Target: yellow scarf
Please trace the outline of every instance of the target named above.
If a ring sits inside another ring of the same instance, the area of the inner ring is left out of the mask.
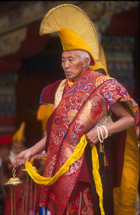
[[[60,169],[53,177],[49,178],[44,177],[38,174],[34,169],[32,165],[29,161],[25,161],[25,166],[29,175],[36,183],[44,185],[50,185],[54,183],[56,181],[64,174],[69,170],[70,166],[71,165],[76,161],[83,155],[87,142],[85,135],[83,135],[80,140],[79,144],[75,147],[74,152]],[[92,162],[93,168],[92,173],[93,171],[93,176],[95,183],[97,193],[99,197],[99,204],[101,212],[101,215],[105,215],[105,213],[103,207],[103,190],[100,176],[99,171],[99,163],[97,150],[95,144],[92,148]]]

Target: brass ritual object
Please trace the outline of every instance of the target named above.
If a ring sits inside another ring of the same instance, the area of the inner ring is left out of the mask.
[[[24,184],[23,191],[22,201],[21,210],[21,215],[27,215],[28,213],[29,208],[30,210],[31,211],[35,211],[36,205],[36,200],[37,186],[36,182],[33,186],[33,182],[32,178],[29,177],[29,174],[26,175],[26,179],[23,183],[17,176],[16,178],[16,169],[13,167],[12,171],[13,177],[8,180],[4,185],[10,187],[11,199],[11,215],[16,215],[17,211],[16,194],[16,185],[19,185]],[[39,172],[34,165],[33,167],[36,172]],[[33,158],[29,161],[33,164],[34,159]],[[26,168],[21,170],[24,172],[27,172]],[[33,193],[34,190],[34,195]],[[29,198],[30,196],[30,200]]]
[[[8,182],[7,182],[3,185],[7,186],[10,185],[8,186],[13,186],[23,184],[23,182],[17,177],[16,176],[16,172],[15,168],[12,169],[13,177],[8,180]]]
[[[10,187],[11,197],[11,215],[16,215],[16,201],[15,194],[16,196],[15,191],[15,187],[16,185],[20,185],[24,183],[17,177],[16,176],[16,169],[13,167],[12,171],[13,177],[8,180],[8,182],[7,182],[3,185],[8,186]]]

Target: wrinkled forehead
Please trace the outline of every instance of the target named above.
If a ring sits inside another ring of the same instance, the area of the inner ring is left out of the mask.
[[[86,52],[82,50],[70,50],[68,51],[63,51],[62,53],[62,57],[73,57],[80,56],[81,53]]]

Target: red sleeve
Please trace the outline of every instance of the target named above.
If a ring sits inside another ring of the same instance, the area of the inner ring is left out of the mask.
[[[140,108],[138,107],[135,115],[136,121],[136,125],[137,127],[140,122]]]
[[[48,85],[43,89],[41,94],[39,103],[41,104],[45,104],[49,103],[54,104],[54,101],[55,93],[59,85],[62,80],[59,80],[53,83]]]

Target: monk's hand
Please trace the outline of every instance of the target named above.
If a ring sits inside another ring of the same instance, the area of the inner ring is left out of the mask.
[[[17,168],[19,166],[24,164],[26,159],[28,161],[29,161],[31,157],[31,153],[30,149],[27,149],[21,152],[21,153],[17,155],[15,160],[12,165],[13,167]]]
[[[46,157],[46,151],[44,150],[42,151],[41,152],[36,154],[32,156],[34,159],[43,159],[41,158]]]
[[[97,130],[98,129],[94,128],[92,129],[86,134],[86,138],[88,143],[90,146],[91,147],[92,147],[97,143],[99,142],[98,137]]]

